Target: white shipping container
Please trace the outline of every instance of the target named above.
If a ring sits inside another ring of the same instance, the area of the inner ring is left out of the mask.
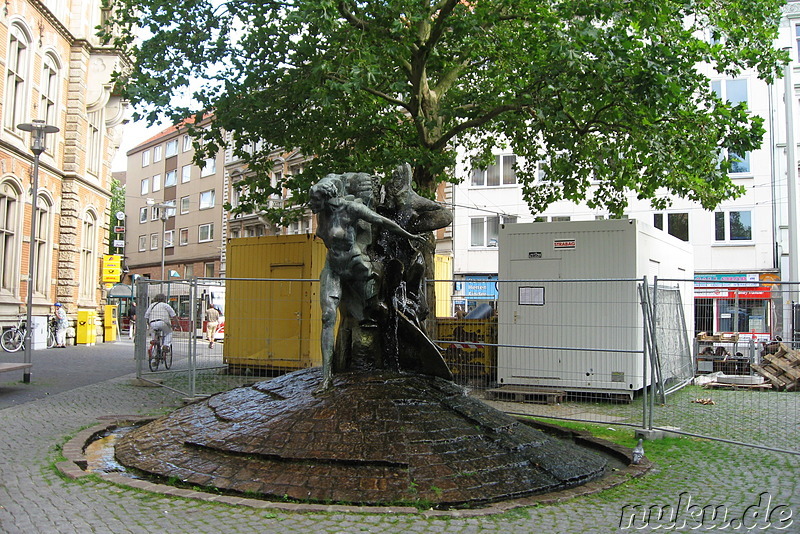
[[[656,276],[660,279],[689,280],[693,279],[693,253],[690,245],[641,221],[628,219],[542,223],[507,224],[501,227],[499,235],[498,382],[502,385],[533,386],[560,390],[632,394],[644,386],[642,310],[636,283],[630,280],[646,276],[650,285]],[[681,295],[685,334],[690,338],[693,327],[693,284],[672,282]],[[665,370],[674,367],[665,362]]]

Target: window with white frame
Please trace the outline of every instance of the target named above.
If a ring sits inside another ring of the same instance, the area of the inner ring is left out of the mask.
[[[739,155],[733,152],[728,151],[728,157],[730,160],[731,165],[729,173],[750,173],[751,169],[750,162],[750,153],[745,151],[744,155]]]
[[[180,198],[180,212],[181,214],[185,214],[189,213],[190,209],[190,198],[189,196],[185,196]]]
[[[154,164],[155,163],[161,161],[163,148],[160,144],[157,146],[153,147],[153,156],[152,160]]]
[[[97,285],[97,276],[96,272],[97,260],[97,216],[91,211],[87,211],[84,215],[82,224],[81,241],[80,266],[80,279],[79,290],[81,298],[93,298]]]
[[[153,192],[158,191],[161,189],[161,174],[157,174],[152,177],[152,190]]]
[[[159,219],[160,218],[161,208],[160,208],[156,206],[152,206],[151,209],[151,221],[154,221]]]
[[[186,183],[190,182],[191,176],[191,170],[192,166],[190,165],[184,165],[181,170],[181,183]]]
[[[9,40],[6,64],[5,96],[3,112],[5,119],[5,126],[10,129],[16,129],[17,125],[26,121],[28,86],[27,88],[30,58],[30,46],[31,40],[27,32],[19,24],[12,24],[9,30]]]
[[[199,208],[200,210],[213,208],[215,205],[215,191],[213,188],[212,190],[204,191],[200,193],[199,200]]]
[[[150,250],[154,250],[158,249],[158,234],[156,233],[151,233],[150,238]]]
[[[140,193],[141,195],[145,195],[149,193],[150,182],[150,178],[145,178],[141,180]]]
[[[568,222],[572,219],[571,218],[570,216],[552,216],[550,219],[551,222]]]
[[[164,188],[169,187],[176,186],[177,182],[177,170],[166,171],[164,183]]]
[[[165,248],[169,248],[174,246],[174,230],[165,230],[163,240]]]
[[[471,177],[471,185],[475,187],[492,187],[504,185],[512,185],[516,184],[516,175],[515,171],[516,155],[498,155],[495,159],[495,163],[484,169],[476,168],[472,170]]]
[[[101,108],[87,113],[87,170],[97,176],[100,172],[102,161],[102,153],[103,141],[102,128],[104,120],[103,115],[103,108]]]
[[[0,225],[0,288],[6,292],[14,293],[17,288],[17,281],[19,277],[20,262],[19,251],[19,237],[22,225],[20,210],[21,206],[20,201],[21,193],[12,182],[8,181],[0,185]]]
[[[680,213],[654,213],[653,226],[661,230],[664,230],[671,235],[687,242],[689,241],[689,214],[685,212]]]
[[[141,223],[145,223],[147,222],[148,214],[148,207],[142,207],[141,209],[140,207],[139,222]]]
[[[201,170],[201,178],[206,177],[212,175],[216,173],[216,158],[209,158],[204,160],[203,166]]]
[[[715,212],[715,241],[721,242],[752,241],[752,215],[750,211],[729,211],[727,212]]]
[[[183,147],[182,151],[185,152],[191,149],[192,147],[192,142],[191,137],[187,134],[186,133],[183,137]]]
[[[748,79],[729,79],[727,80],[715,80],[711,82],[712,91],[723,101],[727,101],[732,105],[737,105],[743,102],[747,108],[748,100]]]
[[[142,252],[146,251],[147,243],[147,235],[140,235],[138,239],[138,252]]]
[[[57,109],[59,94],[59,87],[60,69],[58,60],[53,55],[48,53],[44,56],[40,92],[39,118],[45,121],[46,124],[55,125],[57,121]]]
[[[181,228],[179,231],[179,244],[180,246],[184,246],[188,245],[189,239],[189,229],[187,228]]]
[[[52,261],[53,239],[52,235],[53,229],[53,205],[47,197],[40,195],[37,201],[37,216],[36,237],[34,245],[34,292],[46,297],[51,283],[52,274],[51,265]]]
[[[150,162],[151,151],[149,149],[144,151],[143,151],[141,155],[142,159],[142,167],[146,167],[149,166]]]
[[[198,242],[205,242],[212,241],[214,237],[213,235],[214,231],[214,227],[213,223],[208,223],[199,225],[198,232]]]
[[[165,145],[165,152],[164,157],[167,158],[177,155],[178,151],[178,139],[172,139],[174,140],[167,141]]]
[[[500,224],[513,223],[517,222],[517,217],[513,216],[488,216],[484,217],[474,217],[470,218],[470,236],[470,246],[475,247],[497,247]]]

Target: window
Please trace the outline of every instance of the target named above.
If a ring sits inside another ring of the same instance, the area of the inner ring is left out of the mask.
[[[140,193],[141,195],[145,195],[149,193],[149,188],[150,180],[149,178],[145,178],[141,180]]]
[[[34,292],[46,296],[51,282],[52,245],[53,210],[52,205],[47,197],[39,196],[37,200],[37,204],[36,237],[34,245]]]
[[[712,91],[721,99],[728,102],[734,106],[743,102],[747,108],[748,98],[748,83],[747,79],[735,79],[731,80],[717,80],[711,82]]]
[[[159,219],[160,217],[160,213],[161,209],[159,207],[153,206],[151,210],[151,220],[154,221]]]
[[[167,172],[166,172],[164,184],[164,188],[169,187],[176,186],[177,182],[177,170],[172,170]]]
[[[142,207],[141,209],[140,207],[140,212],[139,219],[140,223],[145,223],[147,222],[148,214],[148,207]]]
[[[151,154],[150,150],[146,150],[142,152],[142,167],[147,167],[150,163],[150,158]]]
[[[181,183],[187,183],[190,181],[191,175],[191,165],[186,165],[182,167],[181,172]]]
[[[150,250],[154,250],[158,249],[158,234],[153,232],[150,236]]]
[[[182,151],[185,152],[191,149],[192,147],[192,142],[191,137],[187,134],[186,133],[183,137],[183,146]]]
[[[146,251],[147,241],[147,236],[145,235],[140,235],[138,241],[138,249],[141,253],[142,252]]]
[[[767,332],[767,313],[766,301],[755,299],[720,299],[718,303],[718,323],[720,332]]]
[[[177,155],[178,149],[178,139],[174,139],[167,142],[165,146],[165,152],[164,157],[167,158]]]
[[[231,229],[230,231],[230,235],[231,239],[239,238],[240,236],[240,231],[237,227],[236,229]]]
[[[159,145],[160,146],[153,147],[153,156],[152,160],[154,164],[155,163],[161,161],[162,157],[162,153],[163,147]]]
[[[746,152],[743,156],[741,156],[733,152],[729,152],[728,156],[731,162],[730,173],[750,173],[750,153]]]
[[[216,173],[216,159],[212,158],[209,158],[204,160],[203,166],[201,170],[201,178],[206,177],[212,175]]]
[[[213,235],[213,223],[207,223],[199,225],[199,242],[207,242],[213,240],[214,236]]]
[[[190,205],[190,198],[189,196],[185,196],[180,199],[180,213],[183,214],[189,213]]]
[[[8,32],[10,36],[6,66],[5,102],[4,106],[5,126],[10,129],[16,129],[16,125],[25,122],[26,116],[26,99],[28,92],[27,87],[30,39],[25,31],[19,25],[13,24]]]
[[[20,191],[9,182],[0,185],[0,287],[4,290],[14,292],[17,288],[17,281],[19,277],[18,233],[21,229],[22,223],[19,212],[20,208]]]
[[[45,121],[46,124],[55,125],[58,119],[57,116],[58,91],[59,87],[59,65],[56,59],[50,54],[46,54],[43,63],[43,68],[41,82],[40,95],[39,118]]]
[[[516,155],[501,155],[495,157],[495,163],[491,165],[485,170],[477,168],[472,170],[471,181],[471,186],[484,186],[491,187],[503,185],[511,185],[516,184],[516,176],[515,171]]]
[[[215,190],[211,190],[205,191],[200,193],[199,208],[200,210],[206,209],[213,208],[215,204]]]
[[[550,222],[568,222],[572,219],[571,218],[570,216],[552,216],[550,220],[552,221]]]
[[[210,278],[214,277],[214,263],[205,263],[204,266],[204,276],[208,278]]]
[[[81,241],[80,266],[80,282],[79,286],[80,296],[84,298],[93,298],[97,284],[96,266],[97,228],[97,218],[93,212],[87,211],[84,215],[82,226]]]
[[[193,265],[191,264],[188,264],[184,265],[184,278],[191,278],[194,276],[193,271]]]
[[[161,189],[161,176],[162,175],[158,174],[152,177],[152,190],[153,192],[158,191]]]
[[[471,229],[471,240],[470,245],[474,247],[497,247],[500,224],[515,223],[518,217],[512,216],[493,216],[491,217],[475,217],[470,219]]]
[[[164,239],[163,237],[164,247],[166,248],[173,247],[174,245],[174,230],[166,230],[164,233]]]
[[[87,169],[94,174],[98,175],[101,169],[103,141],[102,126],[104,121],[103,116],[103,108],[92,111],[87,114],[88,121],[87,148]]]
[[[187,228],[181,228],[179,231],[179,245],[182,246],[188,245],[189,239],[189,229]]]
[[[671,235],[687,242],[689,241],[689,213],[668,213],[666,219],[667,226],[666,231]],[[664,213],[656,213],[654,216],[654,221],[653,225],[658,229],[665,230],[664,225]]]
[[[729,212],[715,212],[715,241],[748,241],[752,240],[752,224],[750,211],[733,211]]]

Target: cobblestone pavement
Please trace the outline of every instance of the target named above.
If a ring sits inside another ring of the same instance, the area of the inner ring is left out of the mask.
[[[697,440],[692,453],[662,447],[657,467],[645,477],[610,490],[558,504],[519,509],[500,515],[476,517],[428,517],[424,513],[404,514],[294,512],[250,508],[164,496],[117,486],[93,477],[70,481],[59,476],[53,466],[58,447],[81,429],[98,423],[98,418],[111,415],[159,415],[177,406],[181,399],[164,389],[133,386],[129,375],[77,388],[0,410],[0,531],[7,533],[86,533],[91,532],[136,533],[168,532],[173,533],[263,532],[288,533],[423,533],[608,533],[632,531],[709,532],[800,532],[800,463],[796,456]],[[668,517],[632,515],[635,505],[678,508],[678,525],[672,525]],[[718,507],[719,517],[699,520],[701,508],[711,506]]]

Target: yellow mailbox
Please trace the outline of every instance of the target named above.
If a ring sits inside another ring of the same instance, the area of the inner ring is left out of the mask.
[[[97,312],[94,310],[79,310],[77,315],[76,336],[76,344],[81,344],[94,345],[96,342],[96,320]]]
[[[116,341],[118,328],[118,305],[104,305],[104,341],[109,342]]]

